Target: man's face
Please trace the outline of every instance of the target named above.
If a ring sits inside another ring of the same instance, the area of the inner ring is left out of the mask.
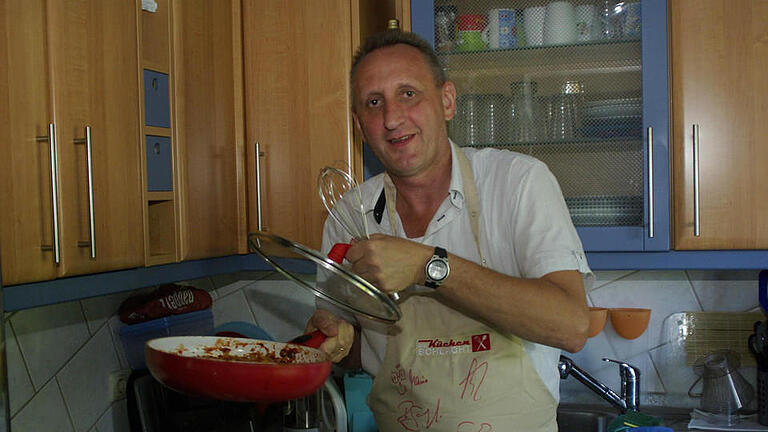
[[[367,55],[358,65],[354,82],[355,105],[353,114],[356,125],[369,145],[390,174],[400,177],[408,177],[420,174],[432,166],[442,152],[450,152],[445,122],[453,117],[455,110],[455,87],[448,81],[441,87],[436,87],[428,64],[417,49],[408,45],[399,44],[376,50]]]

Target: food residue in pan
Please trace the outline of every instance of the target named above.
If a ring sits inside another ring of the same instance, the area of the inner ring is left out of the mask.
[[[294,345],[286,345],[278,352],[270,348],[262,342],[251,343],[218,339],[213,346],[206,346],[200,347],[200,352],[195,353],[194,357],[239,362],[247,362],[271,364],[289,364],[296,363],[298,358],[303,352],[301,348]],[[180,344],[176,351],[177,354],[182,355],[187,350],[185,346]]]

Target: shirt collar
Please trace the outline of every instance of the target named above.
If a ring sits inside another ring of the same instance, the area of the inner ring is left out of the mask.
[[[449,138],[451,151],[452,164],[451,169],[451,178],[449,186],[449,198],[451,203],[456,207],[460,209],[464,207],[465,199],[461,171],[456,154],[457,151],[461,151],[457,145]],[[365,204],[366,213],[374,211],[376,205],[382,195],[383,195],[385,182],[392,182],[386,171],[373,179],[376,183],[373,188],[375,192],[367,197]]]

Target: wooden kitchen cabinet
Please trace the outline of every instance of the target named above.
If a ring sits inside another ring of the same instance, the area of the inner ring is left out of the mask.
[[[3,1],[0,5],[0,20],[3,24],[0,60],[0,161],[0,256],[5,285],[139,266],[143,265],[143,249],[139,145],[139,108],[137,62],[137,3],[88,0],[46,1],[37,0],[25,2]]]
[[[309,0],[282,2],[266,0],[244,0],[243,5],[243,30],[245,101],[246,158],[248,178],[248,227],[251,231],[261,229],[290,239],[316,249],[320,248],[323,222],[328,215],[317,193],[317,177],[323,167],[340,163],[351,167],[357,178],[362,179],[361,146],[355,140],[350,110],[349,70],[354,51],[365,35],[386,28],[387,19],[398,15],[395,1]]]
[[[180,259],[186,260],[243,253],[247,251],[247,246],[243,104],[241,1],[174,0],[172,13],[173,57],[171,74],[174,85],[175,128],[177,145],[180,222]]]
[[[674,248],[680,250],[721,249],[768,249],[768,168],[768,153],[766,143],[768,132],[768,80],[764,77],[768,66],[768,2],[760,0],[713,0],[706,3],[706,7],[696,0],[677,0],[670,2],[672,106],[673,118]]]

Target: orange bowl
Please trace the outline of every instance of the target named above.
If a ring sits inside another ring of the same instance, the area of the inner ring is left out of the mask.
[[[600,333],[603,329],[606,323],[608,314],[608,310],[606,308],[596,307],[590,307],[589,310],[590,316],[590,320],[588,333],[588,337],[591,338],[595,336]]]
[[[609,310],[612,325],[617,333],[622,337],[630,340],[635,339],[642,335],[647,328],[651,313],[651,309],[639,308],[613,308]]]

